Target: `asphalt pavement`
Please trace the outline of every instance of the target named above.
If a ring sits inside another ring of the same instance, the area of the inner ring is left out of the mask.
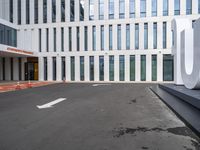
[[[199,139],[158,97],[152,93],[149,87],[154,85],[148,84],[113,84],[65,83],[51,85],[18,91],[3,93],[0,94],[0,150],[141,150],[145,149],[152,150],[200,150]]]

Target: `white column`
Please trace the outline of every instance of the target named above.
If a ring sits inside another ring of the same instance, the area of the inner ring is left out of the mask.
[[[101,40],[100,36],[101,34],[100,27],[98,24],[96,27],[96,49],[97,51],[101,50]]]
[[[135,25],[134,24],[130,24],[130,49],[133,50],[135,49]]]
[[[61,81],[62,80],[61,75],[62,77],[62,73],[61,68],[62,70],[61,62],[61,58],[62,57],[58,56],[56,58],[56,67],[57,71],[56,69],[57,73],[56,80],[59,81]]]
[[[151,12],[152,7],[151,9],[152,5],[152,0],[146,0],[146,9],[147,17],[151,17],[151,14],[152,10]],[[160,0],[158,0],[158,1],[159,1]]]
[[[3,18],[3,0],[0,0],[0,18]]]
[[[147,54],[146,57],[146,81],[149,81],[150,82],[152,78],[152,68],[151,70],[152,67],[151,54]]]
[[[39,38],[38,29],[36,28],[32,30],[32,50],[36,52],[40,51],[39,50],[39,41],[38,36]]]
[[[43,0],[38,0],[38,22],[39,24],[43,23]],[[48,3],[50,2],[47,2],[47,10],[49,15],[51,12],[49,12],[48,7]],[[47,14],[47,16],[48,16],[48,15]]]
[[[180,13],[181,15],[185,15],[186,13],[186,0],[181,0],[180,3]]]
[[[75,56],[75,81],[80,81],[80,56]]]
[[[109,4],[108,6],[109,0],[105,0],[104,3],[104,20],[108,20],[109,16],[108,17],[109,11]]]
[[[117,50],[117,25],[115,24],[113,24],[113,29],[112,27],[113,31],[113,50]]]
[[[129,15],[130,13],[129,14],[130,10],[129,12],[130,8],[130,3],[129,5],[130,0],[125,0],[125,18],[128,19],[129,19]]]
[[[94,56],[94,81],[99,81],[99,56]]]
[[[89,56],[85,56],[84,59],[84,71],[85,77],[85,81],[89,81],[90,79],[89,80],[90,75],[89,71],[90,72],[89,60]]]
[[[84,21],[88,21],[89,19],[89,0],[85,0],[84,7]]]
[[[114,77],[115,81],[119,81],[119,55],[114,55]]]
[[[46,34],[46,29],[44,27],[42,30],[42,37],[41,35],[42,39],[41,37],[42,41],[41,39],[42,47],[42,52],[46,52],[47,48],[46,50],[46,37],[47,39]]]
[[[39,57],[38,60],[38,69],[39,67],[38,73],[39,77],[39,81],[44,81],[44,64],[43,57]]]
[[[140,59],[141,55],[135,55],[135,81],[140,81],[141,79],[141,57]]]
[[[24,24],[26,24],[26,1],[25,0],[21,0],[21,22],[22,26]]]
[[[62,28],[58,27],[56,29],[56,52],[61,52],[61,29]]]
[[[117,19],[119,18],[119,0],[115,0],[114,3],[114,10],[115,8],[114,13],[114,18]]]
[[[75,10],[74,8],[75,16],[75,20],[77,23],[80,19],[80,1],[78,0],[73,1],[75,2]]]
[[[47,0],[47,22],[50,23],[52,22],[52,0]],[[39,1],[40,1],[41,0],[39,0]]]
[[[29,9],[30,15],[30,24],[34,24],[34,10],[35,12],[34,5],[34,0],[30,0],[29,5],[30,11]]]
[[[99,0],[94,0],[94,20],[99,20]]]
[[[158,7],[157,12],[157,16],[162,16],[163,14],[163,0],[157,0],[157,9]]]
[[[198,14],[198,0],[192,0],[192,14]]]
[[[108,55],[104,55],[104,81],[109,81],[109,56]]]
[[[167,39],[166,37],[167,41],[167,48],[170,49],[171,49],[172,45],[172,35],[171,26],[171,22],[169,22],[171,21],[167,22]]]
[[[126,24],[122,24],[121,27],[121,48],[122,50],[126,50]]]
[[[49,28],[49,52],[53,52],[54,51],[53,42],[54,42],[53,39],[53,28]]]
[[[48,75],[48,81],[52,81],[53,79],[53,67],[52,58],[53,57],[49,56],[47,58],[47,63],[48,63],[47,67],[48,69],[47,68],[48,71],[47,77]]]
[[[69,42],[69,36],[68,27],[64,27],[64,49],[65,53],[67,51],[69,51],[69,44],[68,46]]]
[[[80,51],[84,51],[85,50],[84,47],[85,36],[84,35],[84,26],[80,26],[79,28],[80,34],[79,38],[80,36]]]
[[[5,12],[4,16],[5,20],[9,21],[10,17],[10,14],[9,9],[10,11],[9,6],[9,1],[5,0],[5,3],[4,8],[5,8],[4,12]]]
[[[130,56],[129,55],[125,55],[125,81],[130,81]]]
[[[153,49],[153,22],[149,22],[148,25],[148,49]]]
[[[157,81],[163,81],[163,54],[158,54],[157,57]]]
[[[65,3],[65,18],[66,22],[69,22],[70,20],[70,0],[66,0]]]
[[[140,18],[140,0],[135,0],[135,16],[136,18]],[[159,1],[160,0],[158,0],[158,1]]]
[[[19,64],[18,57],[14,57],[16,58],[13,58],[13,80],[19,80]]]
[[[145,24],[141,23],[139,25],[139,49],[142,50],[144,49],[144,25]]]
[[[107,51],[109,50],[109,25],[104,25],[104,50]]]
[[[163,47],[163,23],[162,22],[158,22],[157,25],[157,45],[158,49],[162,49]]]
[[[70,56],[66,56],[66,81],[70,81],[71,80],[70,75],[71,75],[70,66]]]
[[[77,46],[76,43],[77,45],[76,40],[77,42],[76,38],[77,40],[76,36],[77,38],[76,27],[74,25],[72,28],[72,51],[77,51]]]
[[[168,4],[169,8],[169,16],[173,16],[174,14],[174,0],[168,0],[169,2],[169,6]],[[181,2],[182,0],[179,1]]]
[[[93,42],[92,37],[93,31],[92,30],[92,26],[88,26],[88,51],[92,51],[92,44]],[[89,43],[89,41],[90,41],[90,42]]]
[[[56,22],[61,22],[61,0],[56,0]]]
[[[19,1],[15,0],[13,2],[13,23],[18,24],[18,9],[17,11],[18,6],[18,2]],[[1,2],[0,4],[1,6]],[[1,18],[1,14],[0,16]],[[0,12],[1,12],[1,11],[0,10]]]

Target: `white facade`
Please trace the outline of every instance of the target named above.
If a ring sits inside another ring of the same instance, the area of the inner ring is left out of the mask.
[[[174,0],[168,0],[168,15],[163,16],[163,0],[157,0],[157,15],[152,17],[152,0],[146,0],[146,17],[141,17],[141,0],[135,0],[135,18],[130,18],[130,0],[125,0],[124,14],[124,18],[119,18],[120,8],[120,0],[114,0],[114,19],[109,19],[109,0],[104,0],[104,12],[104,20],[99,20],[99,0],[94,0],[94,20],[89,20],[90,6],[90,0],[84,0],[84,21],[80,21],[80,9],[79,0],[75,0],[75,12],[74,21],[70,23],[70,0],[65,0],[65,22],[61,22],[61,0],[56,0],[56,22],[52,23],[52,0],[47,0],[47,23],[43,23],[43,0],[38,0],[38,24],[35,23],[35,0],[30,0],[29,7],[29,23],[27,24],[26,19],[27,15],[26,8],[26,4],[27,0],[21,0],[21,24],[18,26],[18,0],[13,0],[13,22],[17,27],[17,48],[29,51],[33,51],[38,58],[39,68],[39,80],[46,80],[53,81],[56,77],[57,82],[65,78],[67,82],[72,80],[71,56],[75,56],[75,70],[74,81],[90,81],[90,56],[94,56],[94,81],[100,81],[99,62],[99,56],[104,56],[104,79],[101,81],[110,81],[110,77],[109,56],[114,56],[114,81],[120,81],[120,64],[119,59],[120,55],[124,55],[124,77],[121,81],[131,81],[130,68],[130,56],[135,55],[135,69],[134,81],[141,81],[141,56],[145,55],[146,58],[145,67],[146,72],[144,81],[152,82],[152,55],[156,55],[156,76],[155,81],[164,81],[163,61],[164,55],[171,54],[172,39],[171,22],[174,18],[188,18],[192,21],[199,18],[198,7],[198,0],[191,0],[192,4],[192,14],[186,15],[187,0],[180,0],[180,15],[174,16]],[[0,17],[5,20],[10,21],[9,0],[0,0]],[[127,23],[130,27],[130,49],[127,50],[126,45],[126,29]],[[80,69],[80,57],[84,55],[84,79],[81,80]],[[153,41],[154,32],[153,28],[155,22],[157,25],[157,48],[154,48]],[[136,40],[135,27],[138,23],[139,27],[139,49],[135,49]],[[145,35],[144,27],[147,22],[148,27],[147,48],[145,50],[144,41]],[[163,48],[163,23],[166,23],[166,48]],[[93,50],[93,26],[96,26],[96,51]],[[112,49],[109,51],[109,28],[112,24]],[[118,25],[121,25],[121,48],[118,50]],[[101,49],[101,26],[104,26],[104,50]],[[72,34],[72,51],[69,50],[69,28],[71,28]],[[79,51],[77,51],[77,27],[79,27],[80,42],[79,43]],[[47,57],[47,78],[45,77],[44,64],[44,57]],[[62,73],[63,69],[61,61],[62,58],[65,59],[65,73],[64,78]],[[87,27],[87,47],[88,51],[85,51],[85,27]],[[56,27],[56,51],[54,51],[54,30]],[[64,31],[63,41],[64,51],[60,50],[62,49],[61,30]],[[0,80],[2,80],[2,63],[0,63]],[[8,71],[6,71],[6,77],[10,72],[10,65],[6,63]],[[56,57],[56,67],[53,69],[53,57]],[[53,70],[56,68],[56,76],[53,77]],[[41,32],[41,53],[40,48],[40,30]],[[48,30],[48,47],[47,44],[47,28]],[[0,62],[2,62],[2,58],[0,53]],[[15,81],[20,78],[14,77]],[[14,76],[18,76],[16,72]],[[11,80],[9,78],[5,80]]]

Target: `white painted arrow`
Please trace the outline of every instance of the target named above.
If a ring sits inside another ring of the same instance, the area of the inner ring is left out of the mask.
[[[39,106],[38,104],[37,107],[39,109],[43,109],[52,107],[52,106],[65,100],[67,99],[65,98],[61,98],[57,99],[53,101],[46,104]]]
[[[99,86],[103,86],[110,85],[112,84],[95,84],[91,85],[94,87]]]

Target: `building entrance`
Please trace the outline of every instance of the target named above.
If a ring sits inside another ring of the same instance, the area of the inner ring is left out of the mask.
[[[25,80],[38,80],[38,58],[27,58],[27,62],[25,64]]]

